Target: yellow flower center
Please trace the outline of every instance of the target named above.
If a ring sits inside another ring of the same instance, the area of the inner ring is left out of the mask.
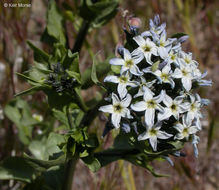
[[[172,54],[171,56],[171,60],[175,60],[176,56],[177,55]]]
[[[178,111],[177,110],[177,108],[178,106],[174,104],[172,104],[171,108],[172,112]]]
[[[182,134],[183,132],[183,134],[185,137],[189,135],[189,131],[188,128],[184,128]]]
[[[184,59],[187,64],[191,63],[190,62],[190,59],[187,57]]]
[[[161,74],[161,78],[163,81],[167,81],[169,76],[168,74],[163,73]]]
[[[150,100],[147,102],[148,108],[155,108],[157,104],[156,101],[152,100]]]
[[[123,108],[120,104],[117,104],[113,106],[114,110],[114,112],[121,113],[121,112]]]
[[[157,135],[157,131],[154,129],[150,129],[149,132],[150,136],[156,136]]]
[[[151,47],[149,45],[145,45],[143,48],[144,52],[150,52],[151,51]]]
[[[120,84],[121,83],[127,83],[128,79],[126,76],[123,76],[119,77]]]
[[[129,68],[133,66],[133,61],[132,60],[128,60],[125,62],[125,66]]]
[[[183,76],[187,76],[188,74],[188,70],[187,72],[184,68],[182,71]]]

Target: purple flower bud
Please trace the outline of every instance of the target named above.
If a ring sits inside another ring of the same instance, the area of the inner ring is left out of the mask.
[[[183,43],[190,37],[187,35],[185,35],[181,37],[178,39],[178,42]]]

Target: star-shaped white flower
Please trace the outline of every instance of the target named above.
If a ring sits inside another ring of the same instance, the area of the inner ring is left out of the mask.
[[[187,122],[188,121],[192,120],[196,118],[201,118],[202,116],[200,109],[201,111],[201,99],[199,95],[197,93],[195,96],[191,95],[189,96],[190,98],[190,102],[188,110],[186,117]]]
[[[182,60],[187,64],[191,66],[192,68],[196,68],[198,66],[198,62],[192,59],[192,53],[191,52],[187,53],[183,52],[185,51],[181,51],[180,50],[179,55],[181,59]]]
[[[176,136],[173,138],[181,140],[185,138],[188,139],[190,135],[194,134],[198,131],[198,127],[194,125],[192,125],[192,120],[187,120],[185,114],[182,119],[183,121],[183,123],[178,122],[174,127],[178,132]]]
[[[154,43],[154,42],[151,41],[150,38],[146,38],[146,41],[142,36],[138,35],[140,36],[137,36],[133,38],[139,46],[139,47],[132,52],[132,55],[136,60],[141,61],[145,56],[146,61],[151,65],[154,63],[151,60],[151,56],[153,55],[157,56],[158,55],[157,52],[157,47]]]
[[[100,111],[112,114],[111,117],[112,125],[113,123],[114,127],[118,129],[120,126],[120,122],[122,117],[131,119],[132,117],[128,108],[129,104],[130,105],[132,98],[130,94],[127,94],[127,96],[121,100],[120,100],[116,94],[112,93],[112,104],[110,105],[106,105],[99,108],[99,112]]]
[[[153,74],[157,76],[157,78],[161,81],[159,82],[165,83],[169,83],[173,89],[175,86],[175,84],[173,80],[171,74],[172,76],[172,71],[170,65],[168,64],[161,70],[156,70]]]
[[[164,103],[166,107],[165,107],[163,112],[158,113],[158,119],[159,121],[167,119],[172,116],[176,117],[174,118],[178,120],[179,120],[179,114],[188,111],[189,106],[189,102],[184,102],[183,104],[183,101],[185,97],[183,96],[178,96],[174,99],[173,99],[165,93],[163,100],[163,104]]]
[[[110,64],[115,65],[119,65],[123,67],[121,67],[121,71],[120,73],[122,74],[127,71],[128,71],[134,75],[139,76],[143,74],[139,69],[137,66],[137,65],[140,61],[137,59],[133,59],[128,49],[123,48],[123,59],[121,58],[113,58],[110,60]]]
[[[104,82],[107,82],[118,83],[117,90],[120,96],[120,98],[124,98],[126,96],[127,92],[128,92],[126,88],[128,87],[126,86],[136,87],[140,84],[139,83],[135,81],[130,81],[130,76],[128,72],[123,73],[121,76],[117,76],[111,75],[107,76],[104,80]]]
[[[191,90],[192,86],[192,81],[193,77],[191,72],[192,72],[190,67],[183,62],[180,63],[182,64],[180,64],[178,69],[177,67],[172,75],[172,77],[176,78],[181,79],[181,81],[183,85],[183,86],[187,92]]]
[[[140,82],[138,93],[133,97],[135,98],[141,96],[143,96],[145,91],[147,90],[151,91],[152,95],[153,93],[150,89],[155,82],[157,80],[150,81],[152,82],[147,82],[145,78],[141,76],[140,79],[141,77],[141,84]]]
[[[163,107],[159,104],[163,99],[163,92],[162,90],[159,96],[154,97],[152,92],[146,89],[145,90],[143,98],[143,101],[141,101],[131,105],[131,107],[134,111],[139,112],[145,111],[145,122],[148,127],[152,127],[154,124],[155,114],[155,110],[159,110],[161,112],[163,111]]]
[[[143,133],[138,136],[138,139],[139,141],[149,139],[150,144],[152,147],[155,152],[157,149],[157,143],[158,139],[167,139],[173,136],[172,134],[169,134],[161,130],[160,129],[162,125],[161,121],[160,123],[159,121],[157,124],[152,127],[147,128],[147,130]]]

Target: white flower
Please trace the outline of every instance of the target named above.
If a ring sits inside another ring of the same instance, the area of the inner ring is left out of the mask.
[[[110,105],[106,105],[99,108],[100,111],[105,112],[112,114],[111,117],[112,125],[113,123],[114,127],[118,129],[120,126],[120,122],[122,117],[128,118],[130,119],[133,117],[130,114],[130,109],[129,111],[128,107],[130,104],[132,99],[130,94],[127,94],[127,95],[124,99],[120,100],[116,94],[112,93],[112,104]]]
[[[199,143],[200,139],[198,136],[194,135],[192,135],[192,143],[194,151],[194,154],[197,159],[198,155],[198,151],[197,144]]]
[[[110,60],[110,64],[115,65],[119,65],[123,66],[121,68],[121,73],[122,75],[125,71],[129,71],[134,75],[138,76],[143,74],[139,69],[136,64],[138,64],[140,61],[137,59],[133,59],[130,53],[127,49],[123,48],[123,57],[125,58],[121,59],[123,58],[114,58]]]
[[[171,76],[172,75],[172,71],[170,65],[168,64],[160,71],[161,70],[156,70],[153,74],[157,76],[160,81],[164,83],[169,83],[173,89],[175,86],[175,84]]]
[[[197,61],[193,60],[192,59],[192,53],[188,52],[190,53],[185,53],[184,51],[180,51],[179,55],[184,62],[194,68],[195,67],[199,66],[198,65]]]
[[[185,138],[188,139],[188,138],[191,134],[195,134],[198,130],[197,126],[193,125],[192,124],[192,120],[188,120],[185,118],[185,114],[182,119],[183,121],[183,123],[182,124],[178,122],[174,127],[179,133],[177,133],[177,136],[176,134],[175,139],[179,139],[180,140]]]
[[[159,110],[161,112],[163,111],[163,107],[159,104],[163,99],[163,92],[162,90],[159,96],[153,97],[154,94],[150,91],[146,89],[145,90],[144,95],[143,97],[144,101],[141,101],[131,105],[131,107],[133,110],[138,112],[145,111],[145,122],[148,127],[152,127],[154,124],[155,114],[155,110]]]
[[[187,111],[189,107],[189,103],[187,102],[182,103],[184,98],[184,96],[178,96],[174,99],[173,99],[165,93],[163,100],[163,104],[164,103],[166,107],[165,107],[163,112],[158,113],[158,121],[167,119],[171,116],[174,116],[178,121],[179,117],[179,114]]]
[[[148,38],[145,40],[142,36],[138,35],[140,36],[137,36],[133,38],[139,46],[139,47],[132,52],[132,54],[136,60],[141,61],[145,56],[147,63],[149,63],[151,65],[154,63],[151,60],[151,56],[153,55],[157,56],[158,55],[157,52],[157,47],[154,43],[154,42],[151,41],[150,38]]]
[[[178,69],[177,67],[172,75],[172,77],[176,78],[181,79],[181,81],[183,85],[183,86],[187,92],[191,90],[192,86],[192,81],[193,77],[191,73],[191,68],[183,62],[180,63],[182,64],[180,64]]]
[[[188,111],[186,116],[186,120],[189,121],[195,119],[193,118],[198,118],[202,117],[202,115],[200,111],[201,107],[201,99],[199,95],[197,93],[195,96],[191,95],[189,96],[190,98],[190,103]]]
[[[118,83],[117,90],[120,96],[120,98],[124,98],[125,97],[127,93],[127,89],[126,88],[127,86],[136,87],[139,85],[138,82],[134,81],[130,81],[130,76],[128,72],[125,72],[125,73],[118,77],[118,76],[111,75],[106,77],[104,80],[104,82],[107,82]]]
[[[43,116],[39,114],[34,113],[32,116],[33,118],[39,122],[42,122],[43,120]]]
[[[141,79],[141,84],[140,82],[138,93],[133,97],[135,98],[141,96],[143,96],[145,91],[148,90],[152,92],[150,93],[154,93],[150,90],[152,87],[152,86],[155,82],[155,80],[154,80],[150,82],[146,82],[145,78],[144,77],[140,77]]]
[[[160,130],[162,124],[160,123],[162,122],[158,122],[157,124],[152,127],[150,127],[143,133],[138,136],[138,139],[139,141],[149,139],[150,144],[155,152],[157,149],[157,142],[158,140],[156,139],[167,139],[173,136],[172,134],[169,134],[165,132]]]

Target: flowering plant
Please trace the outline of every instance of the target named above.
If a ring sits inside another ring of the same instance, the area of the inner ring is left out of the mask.
[[[201,129],[200,119],[203,117],[200,111],[201,107],[209,103],[208,99],[202,99],[194,90],[200,86],[211,86],[212,82],[204,79],[208,72],[202,74],[198,67],[198,62],[193,60],[192,53],[187,53],[182,50],[182,43],[186,41],[188,36],[184,34],[177,34],[169,38],[167,36],[165,23],[160,24],[160,19],[157,14],[149,23],[149,30],[139,34],[139,28],[136,26],[130,26],[130,30],[127,36],[127,41],[125,45],[117,48],[118,53],[120,57],[111,59],[109,63],[113,66],[117,68],[115,72],[105,78],[104,81],[109,93],[109,105],[102,106],[99,110],[109,114],[109,121],[115,129],[121,128],[126,133],[131,133],[131,138],[135,139],[133,144],[138,144],[140,140],[143,146],[139,150],[140,152],[151,151],[151,154],[159,154],[167,158],[169,154],[176,155],[180,155],[179,152],[185,142],[191,142],[194,147],[195,156],[198,156],[198,152],[197,145],[199,141],[198,133]],[[105,128],[109,128],[108,124]]]
[[[105,24],[116,14],[118,6],[118,0],[84,0],[79,4],[75,1],[76,8],[72,9],[68,2],[64,2],[61,10],[55,1],[51,0],[48,5],[47,20],[47,25],[41,39],[49,47],[47,52],[40,49],[28,40],[29,47],[33,50],[34,64],[30,69],[22,74],[18,72],[19,76],[30,84],[31,88],[17,94],[15,99],[11,100],[4,108],[4,115],[14,123],[18,132],[18,142],[24,147],[18,154],[14,153],[11,157],[7,158],[0,163],[0,180],[17,180],[22,185],[17,187],[24,189],[63,189],[68,190],[72,189],[73,175],[77,161],[81,160],[90,170],[96,171],[110,163],[122,159],[144,168],[151,172],[155,176],[162,176],[154,171],[150,161],[157,160],[168,160],[172,164],[169,155],[184,156],[181,150],[186,142],[192,143],[196,157],[198,153],[197,145],[199,141],[198,133],[201,129],[201,107],[209,103],[208,99],[202,99],[194,90],[200,86],[210,86],[213,82],[203,79],[208,72],[202,74],[198,67],[198,63],[192,58],[192,54],[184,52],[181,45],[189,37],[182,33],[176,34],[168,38],[165,30],[166,24],[160,24],[160,19],[157,14],[149,23],[149,30],[140,34],[139,19],[133,17],[128,28],[124,28],[126,39],[124,46],[119,45],[116,51],[117,57],[96,64],[95,57],[92,66],[88,68],[82,73],[79,64],[80,50],[88,32]],[[101,140],[96,131],[88,130],[95,118],[101,114],[105,113],[108,117],[102,137],[115,128],[117,133],[112,146],[105,150],[101,145]],[[81,25],[76,38],[73,47],[70,47],[70,37],[64,24],[65,18],[72,22],[78,21]],[[40,91],[43,95],[42,108],[30,98],[29,103],[21,99],[21,95],[30,95]],[[98,96],[86,99],[82,95],[82,91],[93,87],[95,85],[101,86]],[[104,83],[98,81],[104,77]],[[73,13],[69,10],[80,10]]]

